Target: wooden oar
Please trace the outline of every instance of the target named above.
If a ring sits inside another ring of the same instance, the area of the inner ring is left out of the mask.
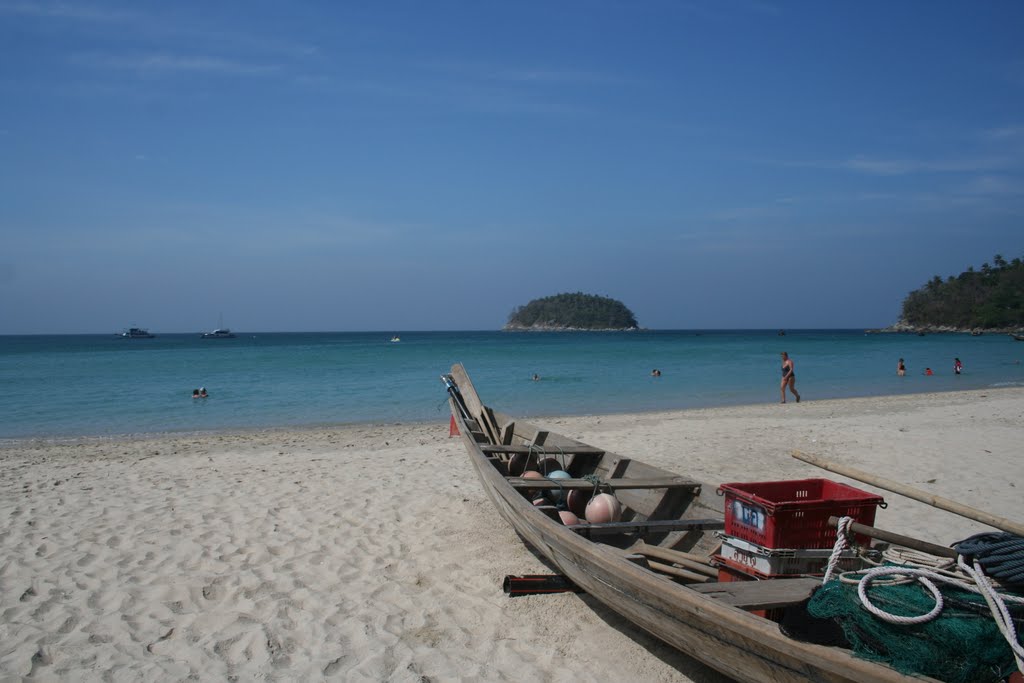
[[[717,580],[712,577],[682,569],[670,565],[648,560],[648,567],[653,570],[695,583],[709,583]]]
[[[1013,521],[903,484],[796,450],[791,455],[800,460],[827,470],[925,503],[935,507],[1016,535],[1024,537],[1024,525]]]
[[[853,522],[850,525],[850,531],[901,546],[926,553],[935,556],[956,559],[958,554],[953,548],[942,546],[918,539]],[[835,516],[830,516],[828,522],[830,526],[838,526],[840,518]]]
[[[653,546],[641,541],[630,549],[636,553],[649,557],[652,557],[677,564],[686,569],[717,579],[718,571],[696,556],[685,552]]]

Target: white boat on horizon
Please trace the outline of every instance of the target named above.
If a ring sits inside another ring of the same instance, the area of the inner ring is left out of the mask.
[[[223,322],[223,314],[220,314],[219,323],[218,327],[210,332],[202,333],[201,336],[202,339],[231,339],[237,336],[228,328],[224,327]]]
[[[206,339],[223,339],[234,338],[237,336],[227,328],[218,328],[213,331],[201,334],[201,338]]]
[[[155,335],[142,328],[135,327],[131,327],[119,334],[120,338],[141,339],[155,338]]]

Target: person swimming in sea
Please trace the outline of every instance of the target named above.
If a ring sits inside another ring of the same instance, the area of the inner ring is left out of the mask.
[[[955,375],[960,375],[962,371],[963,367],[962,363],[959,358],[955,358],[954,367],[954,371]]]
[[[902,377],[906,375],[906,370],[903,358],[900,358],[898,362],[897,371],[897,375]]]

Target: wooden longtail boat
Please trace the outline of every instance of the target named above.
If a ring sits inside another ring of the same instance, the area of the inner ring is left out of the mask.
[[[754,612],[785,607],[804,601],[821,579],[795,578],[719,583],[699,560],[713,552],[720,542],[711,531],[724,529],[721,498],[692,480],[629,458],[595,448],[492,410],[481,402],[465,369],[457,363],[443,379],[448,386],[450,409],[473,465],[486,493],[501,514],[528,544],[577,586],[646,631],[688,655],[737,680],[779,683],[908,683],[935,682],[934,678],[906,676],[887,666],[857,658],[845,649],[795,641],[780,632],[778,624]],[[556,488],[593,490],[595,483],[587,475],[595,476],[621,501],[625,521],[567,526],[559,522],[557,511],[533,505],[523,492]],[[557,481],[509,476],[509,467],[537,455],[556,458],[572,478]]]

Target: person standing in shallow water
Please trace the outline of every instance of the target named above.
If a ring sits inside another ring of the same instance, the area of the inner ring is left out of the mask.
[[[781,352],[782,362],[782,378],[780,387],[781,397],[781,403],[786,403],[786,391],[787,385],[799,404],[801,399],[800,395],[795,388],[795,374],[794,363],[789,357],[787,352]]]
[[[905,376],[906,370],[903,357],[898,360],[897,375],[899,376]]]

